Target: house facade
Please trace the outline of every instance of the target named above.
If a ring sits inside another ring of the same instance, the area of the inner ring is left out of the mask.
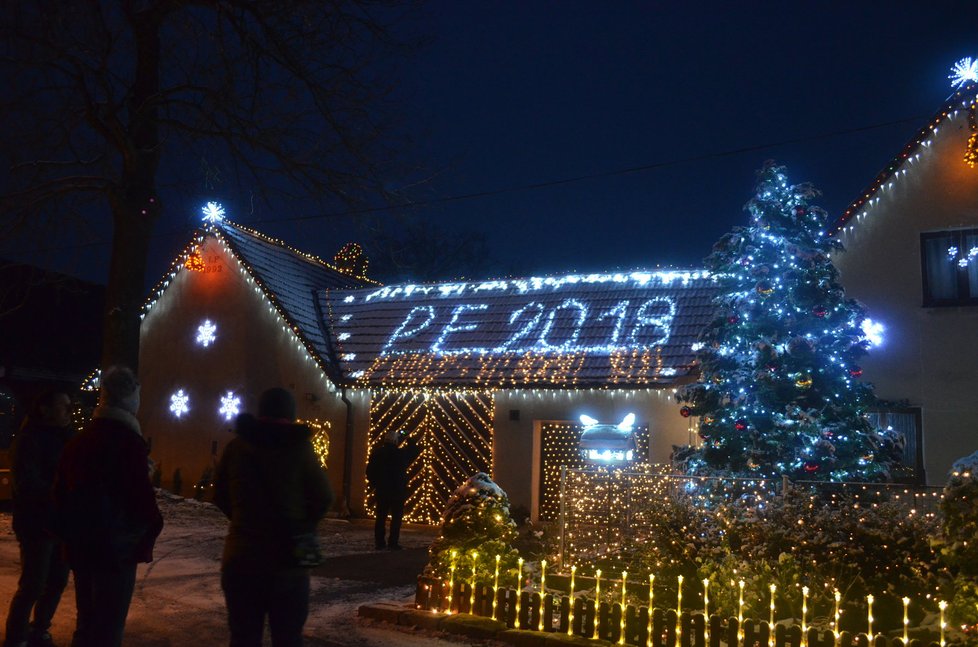
[[[978,168],[974,167],[976,152],[976,106],[978,87],[973,82],[957,91],[848,208],[832,230],[847,250],[833,258],[848,295],[863,303],[872,317],[886,325],[884,344],[864,359],[864,377],[875,384],[877,396],[893,403],[881,421],[905,432],[919,463],[921,479],[930,484],[943,484],[953,461],[978,449],[978,256]]]

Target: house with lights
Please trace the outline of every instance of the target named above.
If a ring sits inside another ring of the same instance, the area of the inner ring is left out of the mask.
[[[864,377],[875,384],[877,396],[894,404],[880,414],[879,424],[902,431],[922,482],[942,484],[953,461],[978,449],[978,243],[978,119],[978,84],[973,75],[958,79],[960,87],[845,211],[831,231],[847,249],[833,258],[848,295],[863,303],[872,317],[886,325],[885,343],[864,359]]]
[[[408,519],[435,523],[456,486],[477,471],[488,472],[508,493],[514,506],[523,506],[536,518],[557,516],[560,466],[581,466],[587,461],[667,462],[674,445],[686,444],[694,434],[690,419],[679,416],[673,389],[695,377],[694,358],[698,333],[710,318],[715,287],[711,278],[701,271],[633,272],[382,287],[369,280],[349,247],[330,264],[220,217],[214,204],[204,224],[147,302],[141,331],[142,423],[162,485],[190,494],[196,483],[206,484],[240,411],[253,410],[261,391],[279,385],[295,392],[299,417],[313,425],[334,485],[349,512],[362,513],[368,504],[364,472],[369,448],[390,429],[403,429],[418,439],[423,452],[412,468]]]

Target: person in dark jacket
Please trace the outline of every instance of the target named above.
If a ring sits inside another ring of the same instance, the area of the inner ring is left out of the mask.
[[[332,503],[333,495],[327,476],[313,448],[311,431],[307,426],[295,423],[295,400],[290,392],[280,388],[266,390],[260,397],[258,417],[243,413],[236,420],[236,437],[228,443],[218,464],[214,485],[215,503],[231,521],[223,550],[221,582],[227,606],[231,647],[260,647],[267,615],[273,647],[294,647],[302,644],[302,631],[308,612],[310,578],[308,569],[297,565],[293,550],[295,537],[312,534]]]
[[[68,579],[68,567],[63,558],[61,542],[52,533],[53,510],[52,487],[58,462],[65,445],[72,435],[69,395],[59,390],[50,390],[40,395],[34,403],[12,447],[13,528],[20,547],[21,575],[7,615],[4,647],[38,647],[52,645],[49,629]],[[33,623],[28,623],[33,609]]]
[[[56,475],[54,494],[59,531],[64,539],[69,563],[74,575],[77,617],[72,647],[117,647],[121,645],[126,618],[134,588],[137,563],[152,561],[152,548],[164,525],[150,479],[148,449],[135,414],[139,405],[139,384],[131,369],[113,365],[101,377],[100,400],[89,425],[65,447]]]
[[[384,442],[374,448],[368,460],[366,471],[368,482],[375,495],[375,545],[378,550],[400,550],[399,537],[405,503],[408,495],[408,483],[407,472],[409,465],[421,454],[415,438],[408,439],[406,446],[401,446],[406,434],[392,429],[385,436]],[[391,518],[389,537],[385,543],[385,527],[388,514]]]

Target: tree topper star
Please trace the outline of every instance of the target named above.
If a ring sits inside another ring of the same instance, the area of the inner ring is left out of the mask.
[[[207,202],[206,206],[202,208],[203,220],[208,223],[212,224],[223,221],[225,214],[225,210],[220,203],[212,202]]]
[[[978,59],[973,59],[970,57],[965,57],[956,62],[952,68],[952,72],[948,77],[952,82],[952,87],[959,88],[969,83],[978,81]]]

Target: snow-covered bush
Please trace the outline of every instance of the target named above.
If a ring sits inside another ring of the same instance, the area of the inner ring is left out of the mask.
[[[477,580],[484,583],[492,582],[496,568],[495,555],[501,556],[499,565],[501,581],[506,582],[512,579],[509,575],[516,572],[518,555],[512,545],[517,535],[516,525],[510,517],[509,502],[506,493],[484,473],[477,473],[456,489],[447,504],[443,517],[440,536],[434,541],[429,550],[429,562],[424,575],[445,579],[449,577],[451,565],[455,563],[457,580],[471,578],[473,563],[473,553],[477,555],[474,559]]]
[[[941,506],[943,520],[942,535],[935,545],[940,551],[941,557],[954,576],[953,583],[948,592],[950,600],[948,614],[952,624],[963,626],[974,636],[978,634],[978,451],[955,462],[952,466]]]

